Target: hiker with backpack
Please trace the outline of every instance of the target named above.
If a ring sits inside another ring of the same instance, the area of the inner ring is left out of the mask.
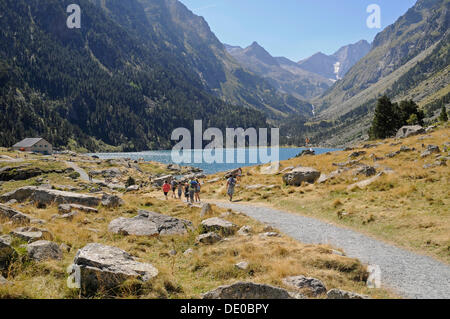
[[[229,197],[231,202],[233,201],[234,190],[236,183],[236,179],[234,175],[232,175],[232,176],[228,178],[227,183],[227,193]]]
[[[174,178],[171,182],[172,194],[172,198],[175,198],[176,200],[176,196],[177,184],[178,184],[176,180]]]
[[[193,203],[194,203],[195,199],[194,200],[195,193],[197,189],[197,183],[195,179],[191,179],[191,180],[189,184],[189,194],[190,202]]]
[[[196,184],[197,182],[196,186],[195,195],[195,201],[201,202],[200,197],[201,185],[198,179],[196,179]]]

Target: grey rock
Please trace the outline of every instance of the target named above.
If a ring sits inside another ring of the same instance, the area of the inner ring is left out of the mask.
[[[47,230],[34,227],[21,227],[14,230],[10,233],[10,235],[18,238],[29,243],[35,242],[36,241],[45,239],[46,240],[51,240],[53,239],[53,235]]]
[[[235,263],[235,267],[241,270],[247,270],[249,266],[249,263],[245,261],[241,261],[243,262],[240,262],[236,264]]]
[[[295,168],[291,171],[290,172],[283,175],[283,180],[285,184],[293,186],[301,186],[302,183],[306,182],[310,183],[314,183],[320,177],[321,173],[317,170],[313,168],[305,167],[299,167]]]
[[[67,252],[67,253],[71,251],[71,247],[68,245],[64,243],[61,243],[59,247],[62,252]]]
[[[109,224],[108,229],[110,232],[126,235],[147,236],[170,235],[179,235],[186,234],[190,228],[192,230],[192,224],[190,221],[178,219],[173,217],[147,211],[139,210],[139,215],[132,218],[119,218],[114,220]]]
[[[288,277],[283,279],[283,283],[289,286],[299,289],[305,289],[305,288],[311,291],[314,296],[320,295],[327,292],[326,288],[322,281],[318,279],[309,277],[301,276],[302,275],[298,276]]]
[[[187,249],[183,254],[183,255],[188,256],[194,253],[194,250],[191,248]]]
[[[231,285],[225,286],[221,286],[216,289],[203,294],[203,299],[271,299],[294,299],[291,295],[287,290],[281,288],[263,284],[258,284],[250,282],[238,282]]]
[[[100,202],[100,198],[90,195],[75,193],[43,188],[32,186],[25,186],[27,187],[22,187],[10,192],[0,196],[0,202],[5,202],[15,198],[19,202],[23,202],[27,200],[33,201],[37,203],[41,203],[46,205],[54,203],[61,204],[61,203],[76,204],[93,207],[99,206]]]
[[[214,217],[215,218],[210,218],[203,221],[202,221],[201,225],[202,227],[203,233],[212,232],[218,232],[225,236],[232,235],[236,232],[237,228],[237,226],[230,222],[220,218]]]
[[[354,158],[362,156],[366,154],[368,152],[364,151],[358,151],[351,153],[349,156],[349,158]]]
[[[206,183],[215,183],[222,180],[222,178],[219,177],[206,181]]]
[[[332,289],[327,292],[327,298],[330,299],[369,299],[369,297],[364,295],[357,294],[355,293],[342,290],[338,289]]]
[[[204,217],[212,213],[213,212],[211,204],[207,203],[203,205],[202,208],[201,212],[200,217]]]
[[[138,262],[128,253],[118,248],[95,243],[91,243],[78,251],[74,259],[73,266],[68,270],[71,272],[68,280],[68,286],[74,288],[80,288],[83,295],[90,295],[95,294],[98,290],[107,291],[113,294],[115,288],[119,286],[125,281],[129,279],[136,279],[145,282],[150,280],[158,275],[158,271],[152,264]]]
[[[238,231],[237,234],[241,236],[247,236],[251,235],[252,231],[252,227],[250,226],[245,226],[241,227]]]
[[[138,191],[140,189],[139,185],[132,185],[126,188],[127,192],[136,191]]]
[[[110,194],[104,194],[101,201],[102,205],[109,208],[115,208],[124,205],[125,203],[119,196]]]
[[[60,219],[64,219],[70,221],[72,221],[74,217],[78,215],[79,213],[75,211],[72,211],[72,212],[65,214],[59,216]]]
[[[363,166],[361,167],[356,169],[354,172],[355,175],[363,175],[367,177],[373,176],[376,175],[377,172],[375,168],[371,166]]]
[[[152,179],[152,183],[157,187],[161,187],[164,183],[166,181],[168,181],[170,183],[172,181],[173,177],[172,175],[167,175],[165,176],[164,176]]]
[[[364,188],[370,185],[379,179],[379,178],[385,173],[381,172],[376,175],[366,180],[364,180],[348,186],[347,189],[349,190],[353,190],[357,188],[363,189]]]
[[[222,237],[218,235],[218,234],[214,232],[209,232],[211,233],[202,234],[198,236],[197,235],[196,241],[199,243],[209,245],[216,243],[222,240]]]
[[[58,207],[58,209],[59,213],[64,214],[66,214],[71,212],[74,210],[81,211],[87,213],[98,213],[98,209],[86,206],[75,204],[60,204]]]
[[[424,128],[422,126],[418,125],[415,125],[411,126],[404,126],[398,130],[397,135],[396,133],[396,138],[406,138],[408,137],[417,135],[422,134],[426,132]]]
[[[280,237],[282,236],[278,233],[274,232],[266,232],[259,235],[262,237]]]
[[[28,255],[31,259],[38,261],[42,261],[50,259],[55,259],[59,260],[62,259],[62,251],[56,243],[49,241],[44,240],[40,240],[27,245],[27,249]]]
[[[0,204],[0,217],[6,219],[15,223],[19,223],[26,224],[30,222],[31,218],[30,216],[25,214],[6,205]]]

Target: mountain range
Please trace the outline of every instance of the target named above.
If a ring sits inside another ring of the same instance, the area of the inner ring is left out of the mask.
[[[385,93],[394,99],[411,98],[431,113],[443,103],[448,103],[449,83],[449,53],[448,16],[449,0],[420,0],[404,15],[377,35],[372,44],[363,40],[343,47],[331,55],[320,53],[298,62],[282,57],[274,57],[256,42],[245,48],[222,44],[210,29],[205,19],[194,14],[178,0],[79,0],[82,11],[82,29],[68,29],[66,8],[72,0],[0,0],[0,110],[4,115],[0,120],[0,145],[9,146],[26,136],[43,136],[57,147],[82,148],[88,150],[121,150],[125,151],[168,148],[175,143],[169,139],[173,129],[179,127],[192,129],[194,119],[202,119],[207,127],[264,127],[275,125],[281,127],[282,143],[301,144],[307,135],[313,143],[340,145],[365,137],[377,96]]]

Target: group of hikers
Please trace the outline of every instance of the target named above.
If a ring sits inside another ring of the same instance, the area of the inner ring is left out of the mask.
[[[201,186],[200,182],[197,178],[193,178],[186,182],[179,182],[175,179],[173,179],[169,182],[167,179],[162,186],[163,193],[167,201],[169,198],[169,194],[172,190],[172,198],[178,199],[182,199],[183,193],[187,202],[190,203],[201,202],[200,196]],[[229,200],[233,202],[233,197],[238,178],[242,177],[242,169],[240,168],[230,173],[227,182],[227,195],[229,196]]]
[[[163,186],[163,190],[166,200],[168,200],[169,193],[172,191],[172,198],[182,199],[183,194],[184,194],[186,201],[192,203],[197,202],[201,202],[200,195],[201,188],[201,184],[198,179],[192,179],[187,182],[179,182],[174,179],[170,183],[166,180]]]

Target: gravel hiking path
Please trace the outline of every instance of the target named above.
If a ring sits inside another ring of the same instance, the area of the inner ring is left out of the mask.
[[[328,244],[344,250],[347,256],[355,258],[369,265],[378,265],[381,269],[381,278],[382,286],[395,292],[402,297],[424,299],[450,299],[450,266],[429,257],[405,250],[372,238],[352,230],[334,225],[312,218],[293,214],[288,212],[266,207],[215,201],[210,202],[224,208],[230,208],[236,211],[244,213],[248,216],[277,228],[282,232],[303,243],[316,244]]]
[[[96,179],[89,180],[89,177],[86,171],[78,166],[76,163],[72,162],[66,161],[66,165],[72,168],[77,172],[80,174],[80,179],[81,179],[86,182],[93,183],[104,183],[104,181]]]

